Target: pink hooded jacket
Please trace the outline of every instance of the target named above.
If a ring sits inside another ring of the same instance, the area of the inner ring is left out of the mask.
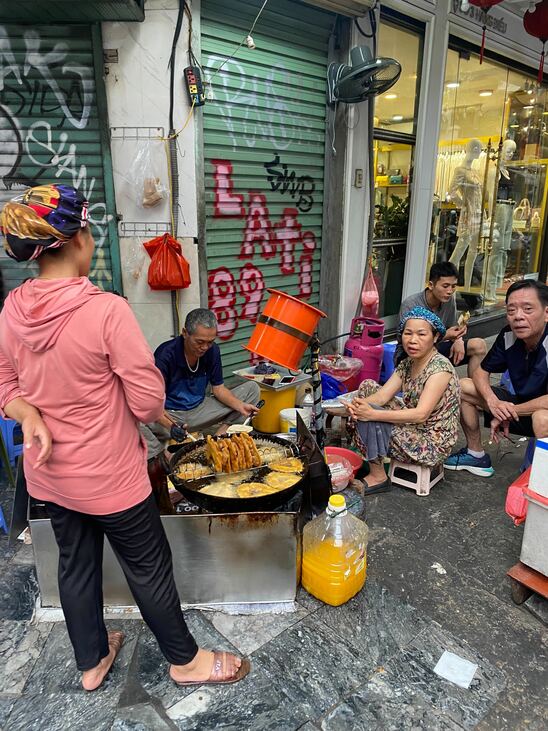
[[[85,277],[48,280],[29,280],[9,294],[0,315],[0,409],[19,395],[39,409],[53,437],[53,450],[48,462],[36,470],[32,467],[39,450],[34,444],[23,461],[28,490],[35,499],[53,502],[75,511],[92,514],[108,514],[128,509],[145,499],[151,491],[146,464],[146,448],[140,437],[138,422],[156,421],[164,411],[164,382],[137,322],[128,304],[122,297],[101,291]]]

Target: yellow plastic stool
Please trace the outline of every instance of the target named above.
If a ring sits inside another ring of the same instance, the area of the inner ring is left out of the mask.
[[[282,390],[275,390],[270,388],[260,387],[260,397],[265,403],[253,420],[253,426],[255,430],[266,433],[276,433],[280,432],[280,411],[287,408],[294,408],[296,400],[296,387],[286,388]]]

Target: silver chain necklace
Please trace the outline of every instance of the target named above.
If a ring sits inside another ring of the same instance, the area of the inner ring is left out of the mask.
[[[186,354],[186,352],[184,352],[185,361],[188,368],[192,373],[196,373],[199,367],[200,359],[199,357],[198,359],[195,368],[192,368],[189,363]]]

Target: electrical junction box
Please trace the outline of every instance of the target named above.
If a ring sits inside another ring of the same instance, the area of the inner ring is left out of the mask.
[[[199,67],[190,66],[184,69],[184,77],[189,98],[190,104],[196,106],[201,106],[205,104],[205,97],[202,78]]]

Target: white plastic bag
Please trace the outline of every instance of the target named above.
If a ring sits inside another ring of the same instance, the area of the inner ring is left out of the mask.
[[[133,163],[129,172],[129,182],[133,189],[136,203],[140,206],[146,208],[155,207],[167,198],[167,188],[163,179],[165,168],[165,149],[162,140],[145,140],[140,143]]]

